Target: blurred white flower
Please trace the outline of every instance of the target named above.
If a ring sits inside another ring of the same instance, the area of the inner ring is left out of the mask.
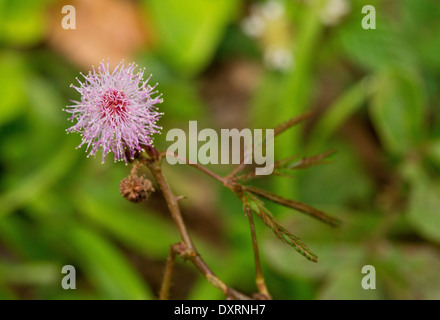
[[[269,20],[274,20],[282,18],[285,12],[284,7],[281,3],[280,1],[273,0],[268,2],[261,6],[261,12],[264,17]]]
[[[331,26],[336,25],[340,22],[342,18],[350,12],[350,2],[346,0],[328,0],[321,12],[321,20],[323,24]]]
[[[275,70],[284,71],[288,69],[292,66],[292,38],[293,40],[292,26],[286,14],[283,0],[271,0],[266,2],[255,4],[251,7],[249,16],[244,19],[241,25],[243,32],[247,35],[257,40],[260,44],[264,53],[264,62],[267,67]]]
[[[265,22],[262,17],[261,17],[257,15],[253,15],[243,20],[241,27],[245,34],[253,38],[257,38],[259,37],[263,34],[265,27]]]
[[[267,66],[272,69],[283,71],[287,70],[291,68],[293,64],[293,56],[291,50],[285,49],[283,48],[269,47],[265,49],[264,56],[264,61]]]

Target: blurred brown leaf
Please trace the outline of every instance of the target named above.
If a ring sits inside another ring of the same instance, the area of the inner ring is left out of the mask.
[[[130,1],[116,0],[96,0],[92,1],[82,0],[76,0],[74,3],[63,1],[57,3],[50,11],[50,29],[48,37],[49,44],[58,51],[65,55],[67,59],[87,70],[92,64],[97,64],[100,60],[110,58],[110,64],[114,67],[121,59],[131,60],[133,55],[140,47],[152,45],[152,35],[151,28],[140,15],[135,3]],[[67,15],[62,13],[63,5],[74,5],[76,12],[76,29],[63,29],[61,24],[63,17]]]

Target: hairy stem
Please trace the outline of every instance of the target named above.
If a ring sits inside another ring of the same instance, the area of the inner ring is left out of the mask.
[[[172,217],[178,228],[182,240],[188,248],[190,250],[194,250],[194,248],[190,237],[182,217],[178,203],[177,197],[173,193],[167,183],[162,173],[162,170],[159,163],[155,162],[153,163],[147,164],[152,174],[159,186],[162,192],[167,204]]]
[[[173,249],[183,258],[191,261],[207,279],[212,285],[220,289],[228,298],[240,300],[246,300],[251,298],[229,287],[218,278],[204,261],[198,253],[191,239],[181,214],[180,208],[178,204],[178,198],[173,193],[166,181],[162,173],[160,165],[160,159],[157,161],[147,163],[148,167],[159,186],[167,203],[169,210],[176,225],[180,233],[182,241],[179,245],[175,245]]]
[[[171,283],[172,276],[174,268],[176,252],[176,250],[173,244],[170,248],[170,253],[167,259],[165,270],[160,290],[159,295],[159,300],[168,300]]]
[[[175,153],[167,151],[165,151],[160,153],[159,158],[160,156],[160,159],[168,155],[173,157],[179,160],[184,162],[189,165],[197,169],[207,175],[223,183],[224,183],[225,179],[203,166],[199,164],[191,162],[189,159],[182,157]]]

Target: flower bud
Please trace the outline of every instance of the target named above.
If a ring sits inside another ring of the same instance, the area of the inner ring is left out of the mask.
[[[134,176],[132,177],[124,178],[121,182],[119,188],[121,193],[123,197],[132,202],[140,202],[146,200],[151,193],[154,192],[151,181],[141,176]]]

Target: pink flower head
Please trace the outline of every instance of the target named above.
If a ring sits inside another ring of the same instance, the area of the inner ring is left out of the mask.
[[[87,76],[81,74],[85,79],[83,83],[77,78],[80,87],[72,85],[81,95],[81,101],[71,101],[76,104],[67,107],[65,111],[72,114],[71,121],[77,121],[73,126],[65,131],[69,132],[79,132],[82,137],[82,142],[77,148],[87,145],[88,157],[97,153],[98,149],[102,147],[102,162],[104,162],[109,152],[113,152],[115,161],[124,160],[127,164],[127,153],[132,159],[136,151],[142,151],[143,146],[152,146],[153,140],[151,135],[158,132],[162,128],[155,124],[162,114],[158,112],[155,105],[162,102],[161,95],[152,98],[158,92],[153,90],[156,86],[152,87],[147,84],[151,76],[145,81],[143,80],[144,68],[137,73],[134,72],[137,66],[133,63],[125,66],[123,60],[110,74],[109,67],[109,62],[102,61],[99,66],[97,72],[93,69]]]

